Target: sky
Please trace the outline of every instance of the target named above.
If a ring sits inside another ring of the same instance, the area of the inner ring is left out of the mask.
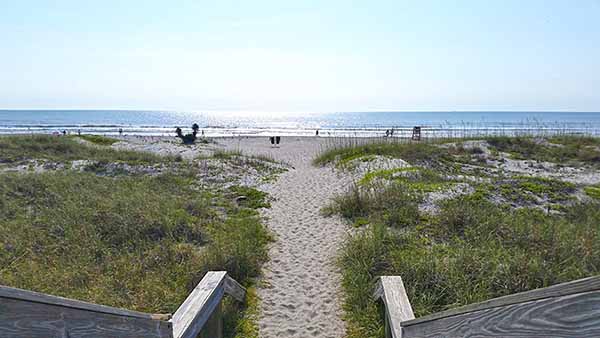
[[[600,0],[454,1],[376,1],[320,0],[184,1],[88,1],[0,0],[0,109],[140,109],[228,111],[366,111],[505,110],[600,111]]]

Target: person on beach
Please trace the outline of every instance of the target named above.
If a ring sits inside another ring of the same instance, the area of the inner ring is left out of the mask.
[[[123,132],[123,129],[121,128],[120,127],[118,133],[119,131],[119,136],[122,136]]]
[[[269,137],[272,148],[275,144],[275,139],[272,135],[271,137]]]
[[[316,136],[319,136],[319,131],[317,128],[316,132]]]

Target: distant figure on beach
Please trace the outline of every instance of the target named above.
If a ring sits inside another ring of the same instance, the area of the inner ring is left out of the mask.
[[[120,136],[122,136],[123,132],[123,129],[121,128],[120,127],[118,131]]]
[[[269,139],[272,147],[273,146],[275,145],[275,138],[276,137],[273,136],[269,137]]]
[[[390,134],[390,136],[393,136],[394,132],[394,128],[392,128]]]
[[[176,136],[181,139],[184,144],[192,144],[196,141],[197,137],[197,134],[199,127],[195,122],[192,126],[192,133],[190,134],[183,135],[181,127],[177,127],[175,131],[176,132]]]
[[[63,130],[62,133],[65,137],[67,133],[66,130]]]
[[[80,137],[81,133],[81,129],[78,129],[78,134]]]
[[[420,141],[421,137],[421,127],[419,126],[415,126],[413,129],[413,131],[411,139],[416,141]]]
[[[391,136],[390,135],[390,130],[388,130],[390,129],[386,130],[385,135],[387,137]]]
[[[319,136],[319,131],[317,128],[316,132],[316,136]]]
[[[281,137],[280,136],[276,136],[275,141],[277,145],[279,145]]]

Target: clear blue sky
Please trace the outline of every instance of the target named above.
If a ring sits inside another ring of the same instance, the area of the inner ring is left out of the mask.
[[[600,111],[600,0],[452,1],[296,1],[81,1],[52,1],[0,0],[0,108],[97,108],[286,111],[443,110],[559,110]]]

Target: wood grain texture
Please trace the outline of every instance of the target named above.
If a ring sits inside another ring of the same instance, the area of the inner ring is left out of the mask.
[[[197,338],[223,338],[223,327],[222,308],[222,304],[220,303],[210,316],[208,320],[205,324]]]
[[[241,286],[238,282],[231,278],[232,277],[227,276],[224,283],[225,293],[229,294],[231,296],[235,299],[240,302],[244,302],[245,301],[246,293],[246,289]]]
[[[172,338],[172,327],[169,322],[155,320],[138,316],[127,316],[119,314],[80,309],[70,306],[54,305],[4,297],[0,297],[0,338],[14,338],[18,337],[35,338],[90,338],[94,337],[129,338],[147,337],[152,338]]]
[[[212,271],[207,273],[174,314],[171,321],[173,324],[173,336],[176,338],[193,338],[197,337],[203,327],[219,304],[224,295],[224,285],[227,274],[225,271],[215,272]]]
[[[419,323],[403,327],[404,338],[451,338],[458,337],[465,338],[476,337],[480,338],[491,337],[542,337],[547,338],[600,337],[600,291],[593,291],[564,296],[548,298],[490,308]]]
[[[594,276],[548,287],[491,299],[486,301],[468,305],[461,307],[433,314],[408,321],[402,323],[403,326],[409,326],[446,317],[502,306],[553,297],[557,297],[586,292],[600,290],[600,276]]]
[[[68,308],[91,311],[101,313],[111,314],[128,317],[148,319],[153,319],[157,315],[133,311],[101,305],[70,299],[21,289],[8,287],[0,285],[0,299],[12,299],[32,302],[33,303],[38,303],[58,306]]]
[[[386,313],[386,333],[393,338],[399,338],[403,337],[401,322],[415,318],[407,295],[401,277],[397,276],[383,276],[378,279],[375,293],[374,295],[376,299],[381,299],[385,305]]]

